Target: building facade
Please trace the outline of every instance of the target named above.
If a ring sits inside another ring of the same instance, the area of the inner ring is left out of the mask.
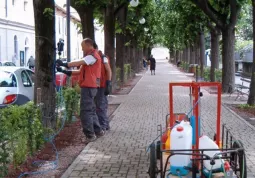
[[[35,40],[34,21],[33,0],[0,0],[0,62],[9,61],[14,63],[18,66],[26,66],[29,58],[31,56],[35,57]],[[71,35],[71,60],[76,59],[82,57],[81,43],[82,39],[82,35],[78,32],[77,23],[80,20],[72,15],[71,16],[71,21],[70,25]],[[67,35],[66,22],[66,14],[64,9],[56,4],[56,44],[60,38],[64,40],[65,43],[64,47],[64,51],[61,57],[66,57],[66,39]]]

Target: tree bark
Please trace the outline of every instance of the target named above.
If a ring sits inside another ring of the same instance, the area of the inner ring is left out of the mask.
[[[55,97],[56,99],[55,84],[55,69],[54,62],[56,57],[56,53],[55,48],[56,50],[55,31],[55,5],[54,1],[50,0],[34,0],[33,3],[34,10],[35,28],[35,32],[36,40],[35,38],[36,54],[36,62],[35,66],[36,70],[35,75],[34,102],[37,103],[37,88],[41,88],[41,102],[43,103],[42,108],[42,115],[43,123],[44,127],[55,128],[56,124],[55,110],[56,106],[56,102]],[[44,14],[45,10],[49,8],[52,10],[52,14]]]
[[[234,28],[225,28],[227,29],[223,30],[222,31],[223,48],[222,51],[223,64],[222,75],[222,92],[225,93],[230,93],[234,90],[235,80],[235,69],[234,52],[235,36],[235,32]]]
[[[93,6],[85,6],[85,5],[76,9],[74,5],[74,7],[77,11],[79,15],[81,20],[82,30],[82,34],[83,38],[89,38],[93,40],[95,40],[94,29],[94,10]]]
[[[187,49],[187,55],[186,53],[187,58],[187,62],[189,65],[190,61],[190,46],[188,46]]]
[[[219,33],[216,32],[218,31],[212,30],[211,31],[211,60],[210,77],[210,81],[213,82],[215,81],[215,69],[218,69],[219,67]]]
[[[115,50],[114,46],[115,40],[115,24],[114,9],[114,5],[112,0],[111,3],[109,3],[105,9],[104,14],[104,28],[105,46],[105,50],[104,48],[105,53],[110,59],[110,64],[112,72],[112,79],[113,87],[115,90],[116,84],[116,67]]]
[[[252,1],[253,11],[253,56],[252,73],[250,87],[248,99],[247,104],[251,105],[255,105],[255,2],[254,0]]]
[[[195,64],[199,64],[199,54],[200,56],[199,52],[200,54],[199,50],[200,52],[199,45],[199,39],[197,39],[195,46],[195,50],[194,48],[195,52]]]
[[[122,83],[124,80],[124,64],[125,60],[124,56],[125,52],[125,35],[124,33],[126,24],[127,10],[127,5],[120,10],[118,15],[117,18],[120,24],[121,30],[122,28],[122,33],[120,33],[116,34],[116,66],[120,68],[120,79]]]
[[[179,60],[180,54],[179,56],[180,52],[178,49],[176,52],[175,61],[175,63],[176,65]]]
[[[196,51],[195,46],[194,44],[192,47],[191,45],[190,58],[190,64],[195,64],[195,49]]]
[[[200,32],[199,37],[200,35],[200,73],[202,79],[204,75],[204,70],[205,54],[205,43],[204,32]]]

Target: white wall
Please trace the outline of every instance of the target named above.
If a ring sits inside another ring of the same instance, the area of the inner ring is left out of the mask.
[[[17,27],[10,25],[6,25],[0,24],[0,60],[3,61],[12,61],[14,55],[15,53],[14,48],[14,36],[18,37],[17,38],[17,51],[18,53],[15,61],[13,61],[18,66],[20,66],[20,52],[23,51],[24,53],[24,62],[26,65],[27,61],[27,60],[30,56],[31,55],[35,56],[35,38],[34,31],[30,29],[25,29],[21,27]],[[27,45],[25,45],[26,40],[28,41]]]
[[[33,0],[0,0],[0,18],[3,19],[25,24],[33,26],[34,25],[33,4]],[[7,18],[6,15],[6,4],[7,6]],[[25,1],[26,3],[26,7],[24,10]],[[7,5],[6,3],[7,1]]]
[[[24,63],[26,64],[28,59],[32,54],[35,58],[35,40],[34,23],[33,0],[4,0],[0,0],[0,61],[12,61],[14,54],[14,37],[16,34],[18,41],[18,50],[17,59],[15,62],[17,66],[20,66],[20,50],[25,52],[28,48]],[[83,57],[83,53],[81,47],[82,38],[82,34],[77,34],[78,30],[76,24],[71,20],[71,60],[77,59]],[[67,57],[67,50],[66,21],[66,15],[58,11],[56,14],[56,46],[60,38],[64,39],[64,52],[62,53],[62,57]],[[103,27],[95,24],[96,28],[100,29],[95,31],[95,38],[100,50],[104,51],[104,38]],[[78,14],[72,9],[72,15],[77,18]],[[24,10],[24,2],[27,2],[26,10]],[[30,44],[24,45],[27,38]],[[6,1],[7,3],[7,18],[6,15]],[[58,28],[60,24],[60,29]],[[14,2],[14,6],[12,3]],[[63,5],[60,6],[63,7]]]
[[[103,26],[100,26],[96,21],[95,24],[95,40],[98,46],[98,49],[102,51],[104,54],[104,45],[105,47],[104,42],[104,35]]]

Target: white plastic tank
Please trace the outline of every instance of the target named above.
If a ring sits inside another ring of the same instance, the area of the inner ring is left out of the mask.
[[[181,123],[176,126],[172,129],[171,134],[170,149],[173,150],[191,150],[192,148],[192,128],[189,122],[182,121]],[[189,155],[174,155],[170,157],[170,170],[173,175],[186,175],[190,172],[183,167],[188,167],[191,161],[190,158],[192,157]],[[191,153],[191,151],[182,151],[184,152],[179,152],[182,153]]]
[[[219,149],[218,145],[211,139],[208,136],[204,135],[199,138],[199,149]],[[215,162],[216,163],[212,166],[210,163],[210,160],[204,160],[204,165],[206,169],[210,171],[210,170],[214,170],[221,169],[222,165],[224,162],[224,161],[220,159],[216,159]],[[220,153],[220,150],[216,150],[218,151],[204,151],[203,153],[211,157],[212,158],[215,154]],[[220,155],[219,155],[220,157],[222,156]]]

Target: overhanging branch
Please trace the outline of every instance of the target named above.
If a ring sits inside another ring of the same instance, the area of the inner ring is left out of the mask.
[[[230,22],[229,26],[233,28],[236,24],[237,20],[239,14],[241,9],[240,4],[239,6],[236,0],[231,0],[230,3],[230,14],[231,12],[230,17]]]
[[[208,4],[208,0],[191,0],[192,2],[206,14],[219,28],[223,28],[224,27],[224,23],[220,20],[219,19],[219,13],[215,14],[214,12],[217,12],[212,6]]]
[[[114,10],[114,16],[116,16],[122,8],[123,8],[127,5],[128,1],[126,2],[124,2],[120,5]]]

